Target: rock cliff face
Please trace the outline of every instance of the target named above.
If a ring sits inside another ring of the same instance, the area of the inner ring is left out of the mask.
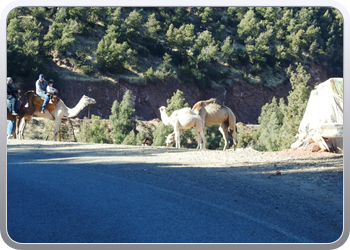
[[[160,114],[158,108],[163,105],[167,105],[166,100],[170,98],[179,89],[184,93],[185,101],[191,106],[199,100],[205,100],[211,98],[217,98],[220,102],[229,107],[233,111],[237,118],[237,122],[249,123],[254,124],[258,123],[258,118],[261,112],[261,107],[272,100],[273,96],[277,98],[286,97],[291,89],[290,83],[282,84],[274,89],[270,89],[259,85],[242,82],[236,82],[230,87],[200,90],[196,86],[172,82],[145,85],[133,84],[123,81],[118,81],[117,83],[103,82],[96,83],[92,82],[77,82],[69,81],[65,83],[64,90],[60,92],[62,98],[68,107],[74,107],[78,102],[83,94],[93,98],[98,102],[94,105],[91,105],[79,113],[79,118],[87,117],[90,108],[90,114],[97,115],[106,120],[111,113],[111,108],[114,100],[121,101],[126,90],[131,90],[135,106],[137,118],[143,120],[151,120],[155,118],[160,118]],[[319,67],[311,66],[309,72],[311,75],[311,88],[317,82],[322,82],[333,76],[327,74],[327,71]]]

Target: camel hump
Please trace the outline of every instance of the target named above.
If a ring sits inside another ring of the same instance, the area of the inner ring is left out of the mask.
[[[211,98],[208,100],[204,101],[205,106],[206,105],[211,104],[217,104],[221,106],[221,103],[215,98]]]
[[[193,111],[197,111],[200,112],[204,104],[205,107],[206,106],[211,104],[215,104],[219,106],[220,109],[222,106],[220,102],[215,98],[210,98],[210,99],[203,101],[199,101],[196,103],[194,105],[192,109]]]

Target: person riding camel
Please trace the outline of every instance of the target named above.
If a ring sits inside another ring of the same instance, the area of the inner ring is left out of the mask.
[[[50,99],[49,97],[49,93],[47,93],[47,88],[48,84],[46,80],[45,79],[43,74],[41,74],[40,73],[39,78],[36,82],[36,94],[41,97],[45,99],[44,100],[41,110],[41,113],[45,113],[45,109]]]
[[[12,114],[12,115],[16,116],[18,115],[16,111],[19,111],[20,107],[20,103],[18,98],[16,96],[17,93],[21,93],[21,90],[14,90],[12,85],[13,81],[11,77],[8,77],[7,80],[7,100],[10,105],[10,111]]]
[[[51,78],[48,83],[47,89],[46,90],[49,96],[50,102],[53,103],[53,98],[55,93],[58,93],[58,90],[57,89],[53,87],[54,82]]]

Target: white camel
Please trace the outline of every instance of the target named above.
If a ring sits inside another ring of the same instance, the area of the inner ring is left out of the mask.
[[[190,108],[184,108],[173,112],[169,118],[166,112],[166,107],[163,106],[159,108],[161,116],[162,122],[167,126],[172,125],[174,129],[174,136],[177,148],[180,148],[180,135],[186,130],[194,127],[198,140],[198,148],[205,149],[205,145],[206,141],[204,134],[204,121],[199,115],[194,113]]]
[[[231,109],[218,103],[218,101],[214,98],[204,101],[199,101],[193,106],[192,111],[199,115],[203,119],[205,123],[205,127],[218,124],[222,123],[221,124],[219,130],[223,136],[225,143],[224,150],[226,150],[229,144],[229,132],[232,136],[234,145],[234,149],[235,151],[238,143],[237,139],[236,118],[234,114]],[[171,147],[174,142],[174,134],[169,134],[166,138],[166,145]]]
[[[57,141],[57,136],[59,132],[60,124],[63,117],[72,118],[78,115],[87,105],[96,103],[95,99],[89,97],[84,94],[78,103],[74,108],[68,108],[62,100],[60,100],[54,105],[54,109],[50,112],[48,108],[50,104],[49,103],[44,113],[40,113],[41,105],[35,107],[35,112],[31,115],[25,115],[21,120],[19,128],[19,133],[23,138],[23,133],[26,125],[31,119],[33,115],[55,121],[54,140]],[[41,98],[36,96],[35,98]]]

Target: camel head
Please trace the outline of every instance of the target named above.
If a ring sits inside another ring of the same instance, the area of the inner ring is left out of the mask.
[[[94,98],[91,98],[85,95],[82,97],[85,107],[86,106],[90,104],[96,104],[96,102]]]
[[[162,106],[159,108],[160,112],[164,112],[168,109],[164,106]]]
[[[165,142],[167,147],[171,147],[173,145],[175,138],[175,134],[173,133],[171,134],[170,134],[167,136],[165,136],[166,140]]]

